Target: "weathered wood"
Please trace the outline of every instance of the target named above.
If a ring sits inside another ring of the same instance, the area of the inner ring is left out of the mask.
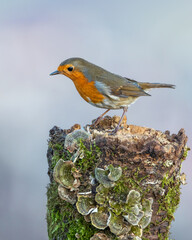
[[[170,135],[169,130],[164,133],[153,129],[126,124],[126,120],[123,121],[121,130],[114,135],[110,135],[109,131],[113,129],[119,121],[119,117],[112,118],[107,116],[98,124],[96,128],[87,128],[90,134],[88,138],[79,143],[73,142],[65,143],[65,139],[68,134],[75,131],[81,127],[77,124],[68,130],[64,130],[54,127],[50,132],[49,146],[47,155],[49,167],[48,173],[50,177],[50,183],[48,187],[48,191],[47,218],[49,239],[53,240],[60,239],[134,239],[148,239],[152,240],[161,239],[167,239],[171,222],[174,218],[173,214],[178,206],[180,198],[180,186],[184,181],[185,175],[180,173],[181,165],[186,156],[187,149],[186,146],[187,138],[183,129],[176,134]],[[61,199],[58,194],[58,180],[53,176],[53,172],[57,168],[59,159],[70,162],[67,166],[72,166],[70,171],[71,177],[75,179],[73,186],[65,187],[60,185],[60,189],[64,187],[64,192],[68,191],[78,203],[72,204]],[[85,198],[79,193],[90,192],[89,198],[99,214],[90,213],[83,217],[80,207]],[[96,169],[103,169],[105,171],[107,184],[111,184],[111,186],[105,185],[97,174]],[[118,168],[122,170],[121,178],[109,180],[107,174],[114,172],[118,174]],[[127,197],[131,192],[134,194],[139,194],[139,198],[131,205]],[[141,213],[142,218],[135,222],[131,220],[131,206],[137,219]],[[95,216],[108,219],[108,222],[100,222],[95,225]],[[102,185],[107,192],[106,196],[97,189]],[[152,207],[152,212],[144,206],[151,201]],[[118,225],[112,226],[112,219],[119,219]],[[147,227],[143,223],[145,218],[149,220]],[[96,229],[104,223],[104,229]]]

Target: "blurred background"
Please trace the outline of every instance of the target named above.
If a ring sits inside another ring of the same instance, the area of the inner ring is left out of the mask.
[[[68,128],[77,122],[83,126],[99,115],[104,111],[88,104],[79,96],[71,80],[63,76],[49,76],[62,61],[70,57],[82,57],[110,71],[139,81],[160,82],[175,84],[177,89],[159,89],[151,91],[152,97],[142,97],[133,105],[129,109],[127,115],[128,123],[143,126],[151,127],[162,131],[169,130],[173,133],[177,133],[181,127],[185,129],[189,138],[188,147],[192,146],[192,134],[191,130],[192,106],[192,1],[182,0],[163,0],[159,1],[149,0],[92,1],[88,0],[58,0],[54,1],[48,0],[0,0],[0,27],[1,31],[0,44],[0,195],[0,240],[38,240],[36,239],[47,240],[46,217],[46,187],[48,183],[46,154],[49,131],[54,125],[64,128]],[[192,216],[191,206],[192,190],[191,172],[192,166],[190,151],[187,159],[183,164],[182,172],[187,174],[187,185],[183,186],[180,205],[175,214],[175,220],[171,228],[171,238],[178,240],[191,240]],[[121,115],[123,111],[111,111],[109,115]]]

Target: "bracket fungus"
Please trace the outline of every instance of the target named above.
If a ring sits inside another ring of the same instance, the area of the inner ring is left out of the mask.
[[[59,183],[66,188],[71,190],[72,191],[77,190],[80,184],[80,180],[79,179],[80,175],[76,174],[79,172],[75,169],[74,164],[72,161],[65,161],[61,159],[57,162],[57,163],[54,168],[53,174],[54,180],[58,183]]]
[[[111,187],[115,186],[115,182],[111,181],[108,177],[107,175],[108,175],[107,173],[108,171],[101,168],[95,168],[95,175],[96,179],[99,183],[103,184],[103,186],[107,188],[111,188]]]
[[[94,236],[91,237],[90,240],[111,240],[111,239],[107,237],[104,233],[95,233]]]
[[[59,185],[58,188],[58,193],[61,199],[62,199],[72,204],[75,204],[76,200],[76,196],[75,192],[73,192],[67,189],[61,185]]]
[[[121,167],[116,167],[118,168],[113,167],[113,165],[108,165],[105,170],[101,168],[95,168],[95,176],[96,180],[104,186],[104,187],[109,188],[113,187],[115,186],[115,182],[118,181],[122,174],[122,170]]]
[[[107,222],[109,217],[108,213],[100,211],[96,211],[98,212],[93,212],[90,214],[91,220],[92,225],[98,229],[105,229],[107,226]]]
[[[147,227],[151,220],[152,214],[152,208],[153,200],[152,198],[146,199],[144,199],[141,201],[140,193],[138,191],[132,190],[128,194],[125,207],[125,213],[128,213],[123,215],[126,220],[132,225],[135,226],[139,226],[143,229]]]
[[[112,181],[116,181],[119,180],[120,176],[121,178],[122,172],[122,168],[120,167],[115,167],[111,164],[108,166],[107,166],[106,170],[109,170],[108,178]]]
[[[127,196],[126,203],[130,205],[135,204],[133,203],[138,203],[140,200],[140,193],[139,192],[135,190],[131,190],[128,194]]]
[[[105,203],[106,199],[105,195],[98,193],[97,192],[95,196],[95,200],[98,204],[103,205]]]
[[[153,199],[152,198],[146,199],[141,199],[141,196],[139,192],[133,189],[128,192],[127,196],[124,197],[124,201],[117,198],[117,197],[112,190],[122,175],[122,171],[121,167],[115,167],[111,164],[104,169],[95,167],[95,178],[99,184],[96,188],[96,193],[91,192],[81,192],[77,193],[80,183],[79,179],[82,175],[75,167],[74,163],[71,161],[65,161],[60,158],[54,169],[53,175],[56,182],[60,183],[58,190],[59,196],[64,200],[72,204],[76,203],[77,211],[82,215],[88,219],[95,228],[103,230],[108,227],[113,234],[120,236],[126,229],[126,232],[132,231],[132,226],[135,233],[135,239],[139,239],[143,229],[147,227],[151,220]]]
[[[128,214],[124,215],[123,215],[126,220],[131,224],[135,226],[136,224],[137,226],[139,222],[144,215],[144,212],[142,210],[142,206],[140,202],[140,194],[139,192],[135,190],[131,190],[127,196],[127,198],[125,206],[125,210],[124,211]]]
[[[139,238],[142,237],[143,232],[142,228],[141,228],[137,226],[132,226],[131,228],[131,232],[137,237]]]
[[[113,191],[109,190],[115,186],[115,184],[120,178],[122,174],[122,169],[119,167],[115,167],[112,165],[108,165],[105,169],[99,168],[95,168],[95,176],[96,180],[100,183],[96,188],[96,194],[89,193],[85,193],[82,195],[78,194],[78,200],[76,204],[79,213],[83,215],[90,215],[92,225],[99,229],[104,229],[108,226],[112,233],[118,236],[122,234],[124,228],[127,231],[127,229],[131,230],[131,225],[135,231],[139,232],[137,236],[135,236],[139,238],[142,233],[142,229],[146,228],[151,221],[153,198],[145,199],[141,199],[141,196],[139,192],[133,189],[129,191],[124,201],[117,199],[117,195],[115,198]]]
[[[78,199],[76,203],[76,206],[79,213],[83,215],[87,215],[89,214],[96,208],[94,199],[92,195],[93,194],[87,193],[88,194],[84,193],[86,194],[79,194],[77,195]]]
[[[108,199],[109,194],[108,194],[110,190],[108,189],[110,188],[106,188],[101,184],[97,186],[96,189],[95,201],[99,204],[102,205],[106,204],[105,203]]]
[[[80,141],[81,140],[86,140],[90,138],[90,134],[84,130],[80,129],[76,130],[68,134],[67,135],[65,139],[64,147],[70,152],[72,153],[77,147],[78,149],[78,144]]]
[[[143,240],[138,236],[134,236],[133,239],[134,240]]]
[[[122,230],[123,230],[123,228],[125,224],[124,225],[124,220],[122,216],[118,216],[114,214],[114,213],[110,211],[110,216],[108,220],[108,225],[110,229],[110,231],[116,235],[120,235]]]
[[[148,198],[150,199],[144,199],[142,202],[143,209],[142,209],[144,213],[144,215],[142,219],[140,220],[139,225],[142,229],[146,228],[149,224],[151,222],[152,214],[152,210],[153,198]]]

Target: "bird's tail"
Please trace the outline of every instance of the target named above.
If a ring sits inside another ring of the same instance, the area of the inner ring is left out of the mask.
[[[174,90],[175,86],[175,85],[170,84],[158,83],[150,83],[144,82],[140,82],[138,83],[140,87],[144,90],[147,90],[153,88],[173,88]]]

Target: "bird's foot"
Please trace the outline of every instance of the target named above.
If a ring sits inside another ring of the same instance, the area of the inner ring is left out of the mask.
[[[98,117],[90,126],[90,127],[95,128],[102,118],[103,117]]]
[[[110,131],[108,132],[110,132],[109,135],[115,135],[120,128],[119,124],[116,128]]]

